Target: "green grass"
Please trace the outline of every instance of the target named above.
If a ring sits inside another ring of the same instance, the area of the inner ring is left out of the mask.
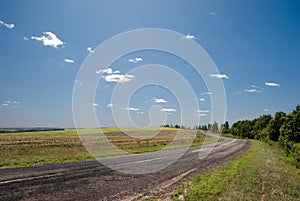
[[[300,196],[300,170],[290,165],[285,163],[282,159],[284,156],[281,150],[273,147],[266,143],[259,141],[251,140],[251,144],[250,148],[236,159],[227,163],[223,166],[206,172],[181,185],[176,192],[173,193],[171,197],[174,200],[243,200],[263,200],[265,201],[270,200],[274,201],[281,200],[288,200],[293,201],[299,200]]]
[[[38,165],[74,161],[80,161],[94,159],[87,151],[78,137],[76,130],[64,130],[62,131],[44,131],[34,132],[12,133],[0,134],[0,168]],[[120,129],[110,128],[102,130],[106,137],[113,144],[121,149],[130,153],[137,153],[152,152],[161,150],[171,143],[179,130],[170,128],[163,128],[156,136],[146,139],[137,139],[120,132]],[[154,133],[161,128],[144,128],[142,129],[123,129],[127,132],[141,132],[146,135]],[[200,132],[198,132],[192,146],[198,146],[203,144],[206,136]],[[86,134],[92,133],[94,136],[98,129],[90,129],[88,130],[81,130]],[[186,147],[186,144],[180,142],[175,145],[167,148],[175,148]],[[103,157],[113,155],[112,153],[106,153],[105,151],[100,155]],[[216,141],[216,140],[208,136],[208,143]]]

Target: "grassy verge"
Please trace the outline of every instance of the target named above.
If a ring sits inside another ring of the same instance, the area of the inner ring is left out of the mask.
[[[93,157],[88,153],[78,137],[76,130],[65,130],[63,131],[46,131],[32,132],[16,133],[0,134],[0,168],[27,166],[73,161],[80,161],[93,159]],[[142,139],[134,138],[123,133],[118,129],[102,129],[107,138],[113,144],[121,149],[130,153],[137,153],[152,152],[160,150],[166,147],[166,145],[170,144],[176,135],[178,130],[169,128],[165,128],[153,137],[146,139]],[[198,132],[192,146],[198,146],[204,143],[206,135]],[[147,134],[159,129],[155,128],[146,128],[141,130],[133,129],[126,129],[125,132],[142,132]],[[85,132],[95,133],[97,130],[93,129]],[[213,142],[216,141],[211,137],[207,137]]]
[[[299,200],[300,194],[300,170],[292,166],[287,164],[282,160],[283,154],[279,149],[275,149],[268,144],[260,141],[252,140],[250,148],[236,159],[219,168],[207,172],[196,177],[190,181],[180,186],[177,191],[172,194],[171,198],[174,200],[252,200],[273,200]]]

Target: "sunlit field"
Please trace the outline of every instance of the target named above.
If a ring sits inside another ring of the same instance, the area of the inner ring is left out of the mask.
[[[63,162],[91,160],[93,158],[88,152],[82,144],[76,130],[63,130],[59,131],[48,131],[28,132],[16,133],[0,134],[0,167],[3,168],[10,167],[27,166],[47,164]],[[163,128],[158,134],[153,137],[145,139],[138,139],[125,134],[116,128],[106,128],[101,130],[105,135],[107,139],[117,147],[129,153],[137,153],[152,152],[161,150],[171,143],[179,130],[172,128]],[[202,145],[207,136],[206,142],[207,144],[216,140],[212,137],[198,131],[196,136],[191,146],[197,146]],[[152,128],[138,129],[130,128],[122,130],[125,132],[141,132],[146,135],[152,131],[158,130],[158,128]],[[100,130],[94,129],[84,130],[83,133],[90,133],[94,134]]]

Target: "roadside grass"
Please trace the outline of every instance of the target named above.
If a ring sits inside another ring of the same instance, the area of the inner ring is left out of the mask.
[[[94,157],[90,155],[83,145],[77,134],[76,130],[65,130],[63,131],[44,131],[34,132],[12,133],[0,134],[0,168],[14,167],[40,165],[63,162],[77,161],[81,161],[94,159]],[[108,140],[113,144],[121,149],[130,153],[139,153],[159,151],[167,147],[167,145],[171,143],[179,130],[170,128],[164,128],[156,135],[150,138],[144,139],[135,138],[120,132],[120,129],[108,128],[102,130]],[[202,145],[207,136],[206,143],[215,142],[215,138],[205,135],[199,131],[196,136],[192,145],[193,146],[197,146]],[[159,130],[162,128],[146,128],[144,129],[125,129],[126,132],[141,132],[142,134],[153,133],[152,131]],[[97,129],[84,130],[86,134],[90,133],[97,134]],[[176,146],[170,146],[167,148],[178,148],[186,146],[183,142],[182,146],[179,142]],[[109,153],[105,155],[102,156],[110,156]]]
[[[223,134],[222,132],[221,136],[226,137],[238,139],[244,139],[240,137],[229,133],[227,134]]]
[[[258,200],[265,201],[270,200],[274,201],[281,200],[295,201],[300,199],[300,170],[290,165],[285,163],[282,159],[284,156],[281,150],[274,148],[270,145],[261,141],[251,140],[251,145],[248,150],[237,158],[227,163],[221,167],[208,171],[179,186],[176,192],[173,192],[171,196],[172,200],[227,200]]]

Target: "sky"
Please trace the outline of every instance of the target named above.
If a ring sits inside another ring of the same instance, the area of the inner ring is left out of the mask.
[[[291,112],[299,104],[300,96],[299,90],[300,58],[300,1],[255,0],[251,1],[235,0],[229,1],[217,0],[197,1],[159,0],[89,1],[54,0],[50,2],[34,0],[23,1],[11,0],[3,0],[0,9],[0,127],[59,127],[70,128],[74,127],[72,106],[74,88],[85,84],[83,80],[78,79],[78,75],[85,62],[97,54],[97,47],[109,39],[119,34],[137,29],[156,28],[178,32],[182,35],[186,43],[195,42],[205,50],[219,71],[199,76],[190,64],[179,57],[166,52],[154,50],[144,50],[132,52],[118,58],[109,66],[99,66],[91,75],[99,80],[93,101],[85,103],[93,109],[101,126],[110,127],[121,126],[126,128],[127,119],[120,114],[126,112],[135,126],[157,126],[163,123],[176,124],[192,122],[197,117],[202,125],[215,120],[211,118],[213,109],[212,98],[215,94],[209,90],[201,76],[205,76],[217,82],[222,81],[226,96],[226,118],[231,124],[238,120],[255,118],[263,114],[273,114],[277,111]],[[134,71],[139,67],[152,64],[159,64],[174,70],[173,74],[165,74],[156,71],[158,77],[162,74],[171,79],[170,84],[177,89],[175,94],[169,88],[154,84],[139,88],[127,102],[112,99],[115,86],[128,87],[136,81],[151,77],[155,78],[155,72],[140,74]],[[186,93],[186,88],[180,88],[180,83],[175,80],[176,72],[190,84],[199,106],[190,110],[194,112],[182,122],[182,103],[178,98]]]

